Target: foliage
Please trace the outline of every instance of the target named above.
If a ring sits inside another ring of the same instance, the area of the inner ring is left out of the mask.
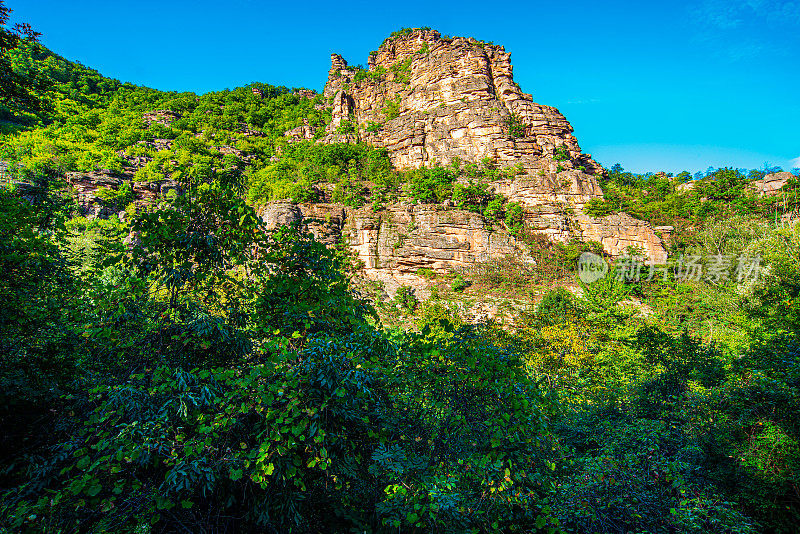
[[[637,174],[625,171],[618,163],[610,169],[601,181],[605,198],[591,200],[585,207],[586,214],[599,217],[621,211],[648,221],[655,226],[673,226],[672,245],[675,252],[684,251],[696,244],[697,230],[705,225],[734,217],[777,217],[783,213],[796,211],[797,197],[796,186],[792,183],[786,185],[776,197],[758,197],[749,186],[751,180],[763,177],[765,171],[751,171],[729,168],[710,169],[705,173],[698,173],[694,178],[687,172],[675,175],[662,173]]]
[[[556,147],[554,151],[554,155],[553,159],[556,161],[569,161],[570,157],[569,151],[565,144],[560,146]]]
[[[521,169],[485,161],[396,172],[385,151],[362,144],[290,143],[282,133],[305,123],[321,128],[331,117],[287,89],[260,84],[202,95],[160,92],[116,82],[45,51],[26,38],[12,40],[4,28],[2,59],[41,107],[18,105],[0,149],[18,183],[0,190],[0,424],[0,530],[12,532],[536,532],[795,532],[800,521],[800,317],[798,313],[800,226],[776,223],[780,211],[789,211],[797,185],[792,181],[778,197],[763,200],[748,193],[748,181],[761,175],[730,169],[712,169],[683,188],[690,175],[632,174],[615,165],[603,179],[604,199],[586,206],[595,217],[621,210],[676,228],[677,250],[705,258],[738,254],[761,259],[757,278],[730,277],[723,282],[660,280],[631,282],[612,276],[573,287],[577,260],[583,251],[603,252],[599,243],[555,242],[525,231],[522,207],[490,192],[489,182],[514,179]],[[352,206],[393,202],[403,190],[420,203],[445,203],[481,214],[527,243],[531,258],[499,257],[455,276],[419,269],[417,275],[451,285],[421,304],[409,286],[400,287],[391,306],[401,308],[402,328],[387,329],[352,278],[356,267],[338,245],[324,246],[297,225],[266,229],[255,209],[272,200],[312,201],[325,195]],[[178,182],[183,193],[150,205],[132,201],[130,188],[98,191],[103,201],[126,213],[106,219],[79,218],[62,174],[67,171],[128,170],[135,157],[144,159],[136,179]],[[539,283],[549,286],[536,307],[512,326],[468,325],[461,313],[471,296],[499,288],[540,295]],[[161,109],[177,113],[170,124],[146,123],[144,114]],[[33,77],[44,76],[52,88],[40,92]],[[397,75],[407,75],[410,64],[396,66]]]
[[[522,240],[526,243],[534,261],[537,278],[541,280],[555,280],[566,277],[571,277],[577,270],[577,263],[580,256],[583,252],[603,253],[603,248],[601,244],[596,242],[585,242],[577,240],[572,240],[568,242],[552,241],[542,234],[529,232],[521,235]]]
[[[382,111],[385,116],[387,121],[399,117],[400,111],[400,105],[401,99],[399,94],[394,100],[386,100],[386,104]]]
[[[461,275],[457,275],[454,279],[451,284],[451,289],[456,292],[461,292],[471,285],[470,281],[464,279]]]
[[[513,138],[525,137],[526,133],[526,126],[519,116],[511,114],[506,120],[506,127],[507,127],[509,136]]]
[[[28,46],[36,48],[40,33],[36,32],[28,23],[16,23],[12,28],[7,28],[11,10],[5,6],[5,2],[0,0],[0,112],[4,115],[8,113],[18,113],[22,111],[36,111],[42,109],[43,103],[37,93],[47,88],[47,80],[34,71],[24,69],[14,61],[14,53],[16,49]]]
[[[509,232],[510,233],[515,236],[519,236],[522,234],[524,227],[524,212],[520,203],[514,202],[509,202],[505,207],[505,225]]]
[[[397,289],[395,296],[395,300],[398,306],[407,313],[413,312],[420,303],[414,293],[413,289],[409,286],[402,286]]]
[[[546,293],[539,302],[536,307],[535,316],[540,323],[549,325],[567,322],[577,313],[576,305],[573,297],[566,289],[559,287]]]

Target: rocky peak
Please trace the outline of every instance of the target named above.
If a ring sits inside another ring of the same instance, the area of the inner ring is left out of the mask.
[[[464,161],[477,162],[487,157],[501,163],[522,163],[529,171],[550,170],[549,162],[558,153],[562,163],[551,170],[579,168],[590,175],[602,170],[589,156],[582,153],[568,122],[555,108],[534,103],[530,94],[523,93],[514,81],[510,55],[502,46],[484,43],[471,38],[444,38],[435,30],[406,30],[385,41],[370,57],[368,71],[351,68],[341,56],[333,54],[325,95],[333,104],[333,120],[352,119],[359,127],[382,126],[374,135],[363,134],[364,140],[388,148],[397,166],[415,168],[425,165],[446,164],[456,157]],[[351,109],[340,104],[351,99],[353,116],[349,115]]]
[[[449,164],[455,160],[477,163],[489,160],[501,167],[516,166],[524,171],[512,180],[499,180],[490,184],[496,192],[524,206],[527,226],[556,240],[567,240],[575,237],[600,240],[611,255],[624,254],[628,246],[641,246],[653,261],[664,260],[666,252],[661,240],[647,223],[630,218],[606,220],[586,216],[581,210],[590,199],[603,197],[596,176],[604,171],[589,155],[583,153],[568,121],[556,108],[534,102],[531,95],[523,92],[514,80],[510,54],[502,46],[462,37],[444,37],[434,29],[416,29],[397,32],[369,55],[368,68],[352,67],[338,54],[331,54],[331,66],[324,94],[333,117],[321,142],[342,142],[358,140],[386,148],[394,165],[400,169]],[[612,234],[629,222],[633,226],[617,239]]]

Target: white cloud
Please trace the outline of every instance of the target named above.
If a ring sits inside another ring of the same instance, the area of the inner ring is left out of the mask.
[[[792,168],[800,168],[800,157],[798,157],[790,161],[790,163],[792,166]]]
[[[771,27],[777,36],[784,32],[791,32],[800,21],[800,1],[765,0],[705,0],[687,9],[696,31],[694,41],[711,53],[726,58],[732,62],[752,59],[760,55],[773,54],[783,55],[787,52],[784,46],[775,42],[765,42],[748,36],[755,28]]]

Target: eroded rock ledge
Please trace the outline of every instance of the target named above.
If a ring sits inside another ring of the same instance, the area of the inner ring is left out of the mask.
[[[480,214],[433,205],[393,205],[376,213],[369,206],[355,209],[336,204],[309,204],[299,205],[286,201],[276,201],[268,205],[261,215],[268,228],[301,221],[322,241],[331,244],[343,240],[352,248],[361,264],[366,278],[381,282],[388,293],[393,294],[402,284],[423,291],[427,284],[417,273],[423,267],[438,272],[447,272],[511,254],[523,261],[533,261],[523,244],[501,229],[491,227]]]
[[[526,226],[555,240],[579,239],[600,241],[609,255],[621,255],[631,247],[644,250],[652,262],[663,262],[667,254],[663,243],[649,224],[623,214],[601,218],[590,217],[582,210],[589,200],[603,197],[596,177],[604,170],[587,154],[583,154],[568,120],[555,108],[537,103],[514,82],[510,55],[503,47],[463,37],[444,38],[437,31],[417,29],[386,40],[369,58],[367,71],[350,67],[344,58],[333,53],[324,93],[333,114],[322,142],[347,142],[357,139],[387,149],[395,167],[406,168],[448,164],[455,160],[477,163],[487,158],[500,166],[522,166],[524,173],[513,180],[491,182],[493,190],[525,208]],[[310,138],[314,134],[301,127],[294,135]],[[345,132],[354,125],[357,133]]]

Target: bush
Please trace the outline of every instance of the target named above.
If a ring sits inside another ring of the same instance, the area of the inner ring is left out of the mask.
[[[451,289],[456,292],[462,292],[473,283],[464,279],[461,275],[457,275],[451,284]]]
[[[576,308],[573,295],[561,286],[547,292],[540,301],[536,307],[534,317],[542,324],[551,325],[566,322],[574,317],[576,313]]]
[[[516,236],[522,235],[524,228],[524,212],[521,204],[516,202],[511,202],[505,205],[505,225],[510,234]]]
[[[583,210],[588,215],[594,217],[603,217],[614,212],[613,207],[609,203],[602,199],[598,199],[594,198],[586,203]]]
[[[444,167],[436,167],[432,168],[422,168],[411,171],[406,174],[407,186],[408,192],[412,198],[422,203],[440,203],[447,199],[451,198],[453,194],[453,184],[456,176],[452,170]]]
[[[525,137],[526,133],[526,126],[520,117],[512,114],[505,119],[506,126],[508,130],[508,135],[513,138]]]
[[[554,151],[554,155],[553,159],[556,161],[566,161],[570,160],[570,154],[568,149],[565,144],[560,146],[556,147]]]
[[[400,104],[401,100],[399,95],[393,100],[387,100],[385,106],[382,110],[387,120],[391,120],[399,117],[400,113]]]
[[[117,211],[121,211],[134,200],[134,195],[131,186],[127,181],[118,188],[116,190],[102,187],[96,191],[97,196],[103,200],[103,202],[112,207]]]
[[[418,306],[419,302],[413,290],[410,286],[402,286],[397,289],[394,300],[400,307],[403,310],[407,313],[412,313]]]

